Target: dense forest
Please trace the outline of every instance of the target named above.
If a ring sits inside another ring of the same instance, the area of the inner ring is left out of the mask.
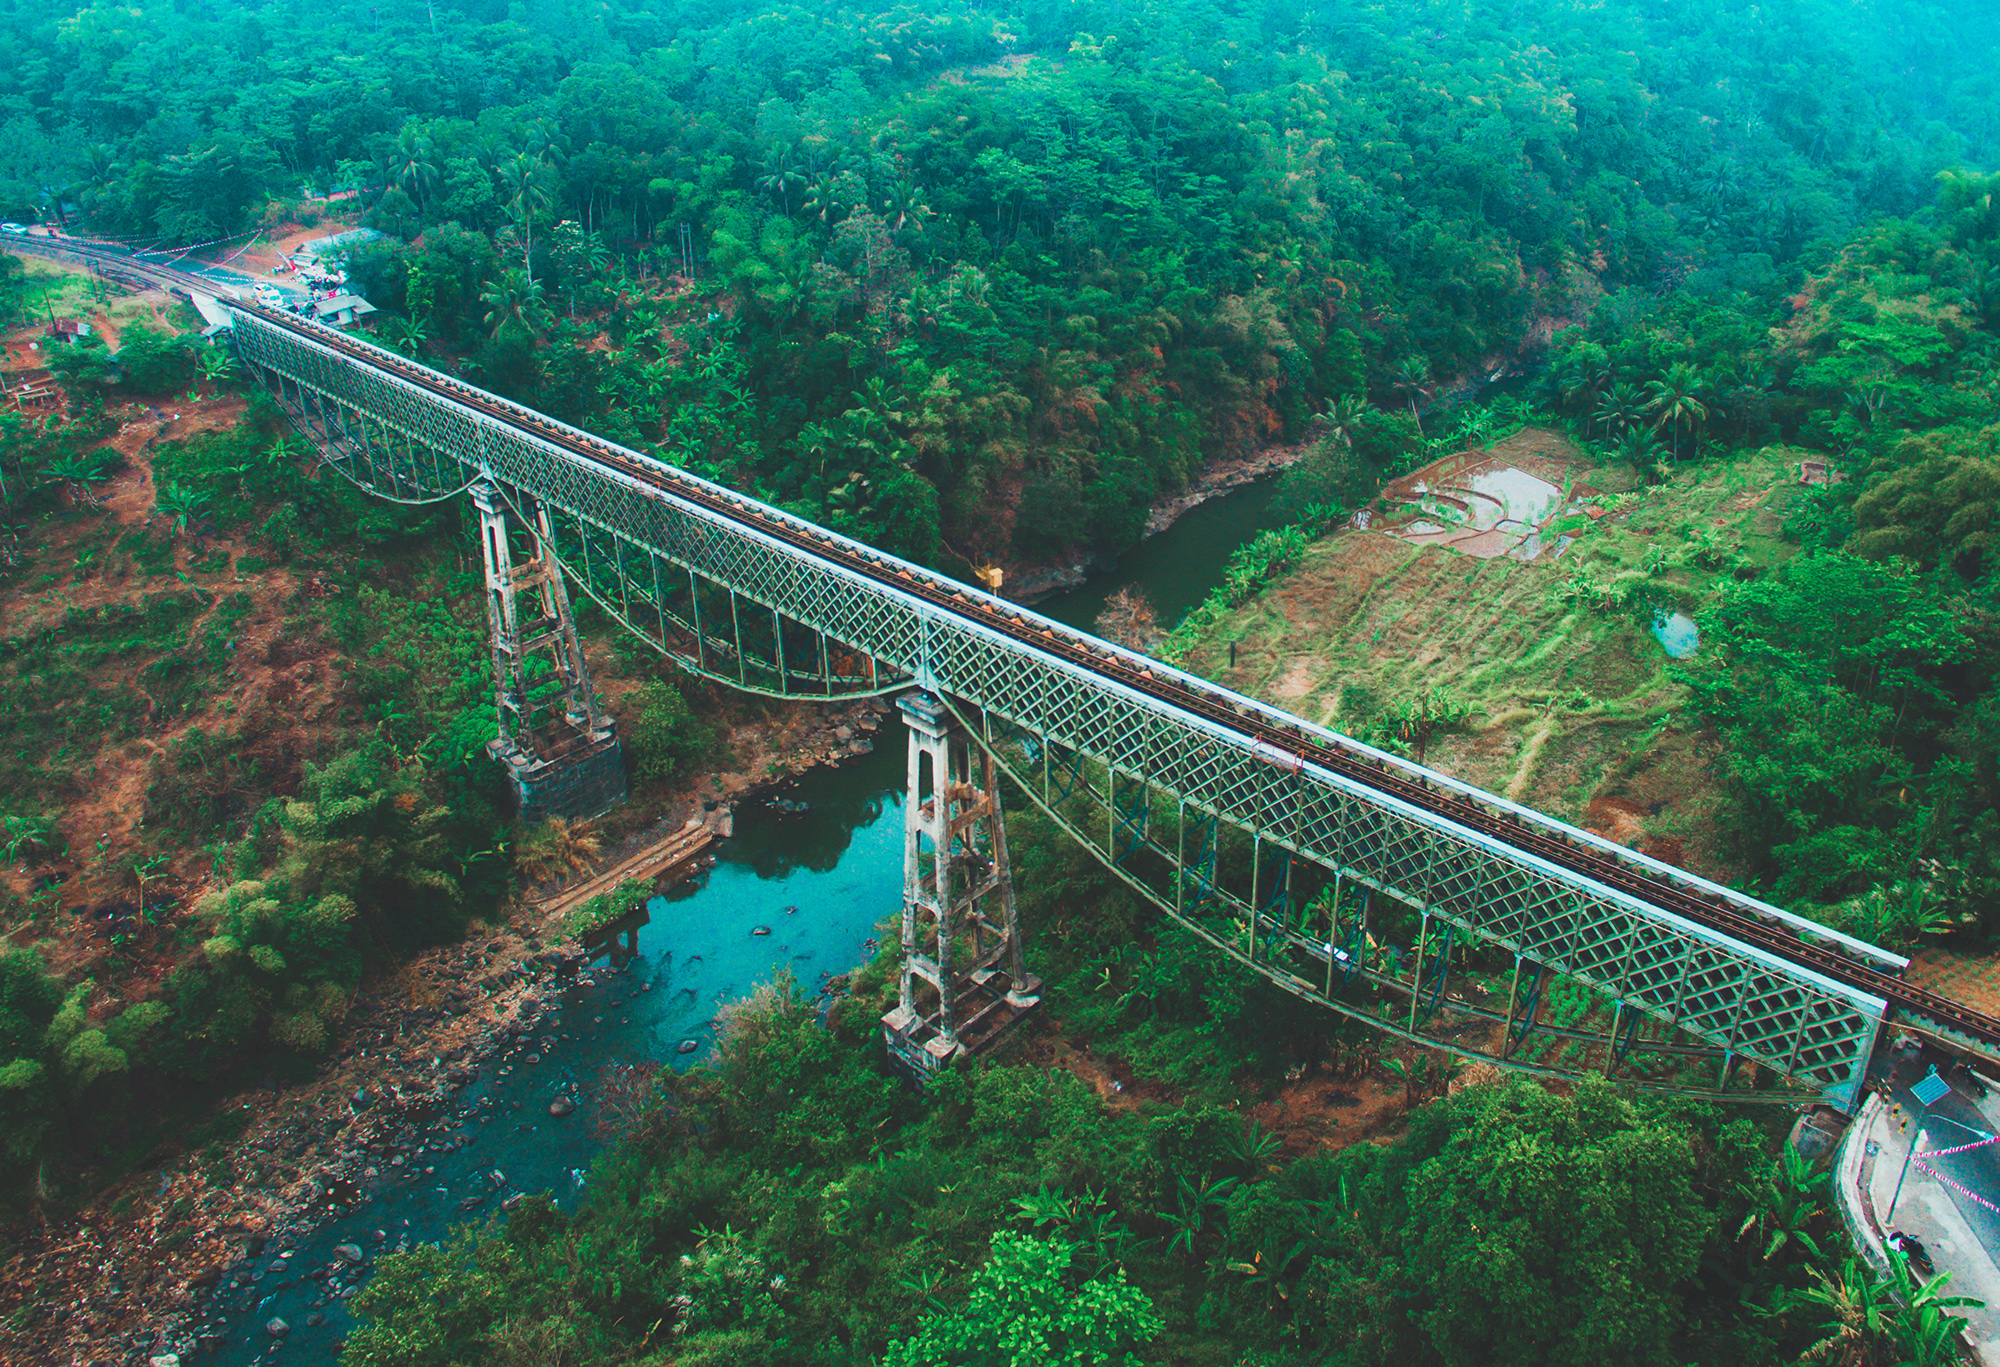
[[[317,220],[376,231],[346,259],[388,346],[947,572],[1031,566],[1135,545],[1152,506],[1217,460],[1281,441],[1311,446],[1280,490],[1308,537],[1486,419],[1483,385],[1528,376],[1510,411],[1564,427],[1643,486],[1783,443],[1835,473],[1784,529],[1797,553],[1764,565],[1698,539],[1672,552],[1716,575],[1685,711],[1719,745],[1746,886],[1872,940],[1982,947],[2000,936],[2000,205],[2000,15],[1981,3],[1473,0],[1262,6],[1191,1],[827,11],[712,4],[92,7],[15,0],[0,16],[0,215],[139,244],[234,246]],[[1030,813],[1012,838],[1052,1015],[1161,1084],[1144,1105],[1109,1106],[1062,1070],[1015,1058],[963,1071],[918,1097],[881,1062],[876,1025],[894,963],[878,958],[825,1024],[789,981],[741,1006],[712,1061],[658,1078],[572,1213],[532,1199],[504,1223],[383,1261],[343,1360],[356,1364],[565,1363],[1718,1363],[1949,1361],[1943,1291],[1875,1279],[1846,1256],[1823,1174],[1780,1147],[1781,1120],[1586,1086],[1558,1094],[1523,1082],[1456,1089],[1204,954]],[[482,629],[454,517],[387,510],[305,469],[276,409],[253,396],[235,429],[165,445],[153,459],[159,516],[100,551],[138,583],[173,578],[190,524],[231,531],[273,563],[351,581],[345,598],[297,605],[294,631],[344,653],[346,708],[303,748],[261,749],[256,717],[163,746],[144,796],[146,859],[195,858],[212,876],[160,952],[178,957],[114,1012],[95,979],[62,976],[30,945],[57,896],[12,898],[16,948],[0,959],[0,1174],[11,1213],[40,1217],[141,1163],[180,1114],[261,1068],[311,1069],[364,974],[499,904],[548,850],[510,837],[485,738]],[[159,592],[7,629],[0,678],[63,704],[59,727],[21,710],[0,721],[6,861],[54,857],[76,756],[158,725],[91,671],[137,657],[169,716],[228,670],[238,604],[181,573]],[[67,422],[0,417],[0,475],[23,538],[87,521],[111,405],[240,384],[220,350],[138,329],[55,360]],[[1411,1116],[1400,1138],[1296,1157],[1239,1112],[1305,1058],[1342,1080],[1403,1067]],[[708,754],[712,739],[667,668],[631,659],[641,800]],[[1591,610],[1647,616],[1672,601],[1653,570],[1607,575],[1582,562],[1556,579]],[[38,287],[0,255],[0,320],[32,316]],[[1224,589],[1248,597],[1282,568],[1283,538]],[[49,585],[8,561],[10,594]]]

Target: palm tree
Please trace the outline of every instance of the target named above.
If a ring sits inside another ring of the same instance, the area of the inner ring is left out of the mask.
[[[1607,436],[1623,434],[1642,425],[1646,414],[1644,394],[1636,387],[1629,384],[1618,384],[1602,397],[1592,415],[1594,421],[1604,424]]]
[[[1659,445],[1656,435],[1642,427],[1634,426],[1623,430],[1614,448],[1619,459],[1629,465],[1643,484],[1658,484],[1662,479]]]
[[[1787,1308],[1817,1306],[1823,1311],[1816,1329],[1824,1336],[1801,1356],[1801,1361],[1826,1361],[1841,1367],[1860,1367],[1886,1335],[1897,1308],[1888,1282],[1877,1283],[1870,1269],[1851,1256],[1830,1274],[1815,1267],[1807,1269],[1817,1284],[1793,1295]]]
[[[1699,427],[1708,414],[1698,397],[1706,385],[1694,364],[1676,361],[1662,378],[1647,384],[1647,412],[1653,416],[1655,429],[1669,424],[1673,428],[1673,454],[1678,460],[1678,437],[1680,428],[1684,424],[1696,433],[1697,450]]]
[[[791,148],[778,148],[766,158],[764,173],[755,180],[754,185],[761,192],[780,200],[782,212],[789,216],[789,195],[793,188],[806,184],[806,178],[793,168]]]
[[[1328,402],[1324,410],[1314,416],[1314,420],[1325,432],[1328,440],[1339,445],[1351,447],[1354,433],[1367,409],[1365,398],[1354,394],[1346,394]]]
[[[553,200],[546,183],[547,162],[542,152],[516,154],[501,165],[499,173],[507,192],[508,207],[522,224],[524,233],[524,266],[527,280],[532,286],[532,221],[534,213],[547,210]]]
[[[1429,366],[1426,358],[1419,354],[1406,358],[1400,362],[1391,377],[1391,389],[1407,398],[1412,418],[1416,421],[1421,435],[1421,422],[1417,409],[1417,401],[1423,394],[1430,380]]]
[[[823,172],[814,179],[802,203],[802,209],[808,216],[831,226],[840,215],[833,178]]]
[[[510,323],[518,323],[525,332],[534,332],[534,316],[539,312],[543,288],[522,271],[509,269],[480,298],[489,308],[484,320],[496,335]]]
[[[892,189],[884,206],[884,214],[891,222],[893,228],[899,230],[913,220],[919,222],[933,215],[933,211],[921,201],[921,190],[909,179],[901,179]]]
[[[1813,1163],[1787,1143],[1769,1187],[1739,1229],[1739,1240],[1756,1227],[1764,1244],[1761,1260],[1769,1263],[1788,1245],[1800,1246],[1817,1259],[1823,1256],[1806,1228],[1824,1212],[1820,1200],[1830,1184],[1830,1174],[1816,1171]]]
[[[414,198],[421,211],[425,206],[427,195],[435,186],[437,168],[434,162],[435,155],[430,139],[412,126],[406,126],[398,138],[392,165],[394,183]]]

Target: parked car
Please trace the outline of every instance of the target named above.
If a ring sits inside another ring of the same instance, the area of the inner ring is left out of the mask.
[[[0,232],[19,235],[25,235],[28,231],[27,226],[14,222],[0,223]]]

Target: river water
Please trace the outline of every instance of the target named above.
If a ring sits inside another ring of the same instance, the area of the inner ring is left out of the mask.
[[[383,1176],[369,1198],[301,1239],[286,1260],[271,1246],[251,1262],[261,1280],[224,1296],[233,1327],[213,1360],[226,1364],[329,1362],[351,1325],[344,1304],[309,1274],[341,1261],[340,1245],[357,1246],[370,1261],[402,1244],[447,1238],[452,1224],[485,1216],[503,1191],[553,1192],[562,1207],[579,1205],[588,1169],[602,1146],[594,1133],[590,1096],[598,1070],[608,1063],[653,1059],[684,1068],[707,1056],[717,1008],[789,968],[808,993],[866,960],[878,923],[901,906],[904,755],[897,730],[875,752],[832,769],[818,769],[771,795],[806,807],[790,812],[762,799],[738,807],[733,837],[717,846],[717,865],[648,904],[651,920],[639,933],[639,954],[618,968],[600,961],[542,998],[546,1006],[530,1034],[503,1047],[440,1115],[412,1137],[429,1147],[397,1169],[378,1161]],[[575,1115],[550,1117],[549,1102],[572,1084],[583,1102]],[[291,1330],[275,1352],[265,1326],[275,1316]],[[474,1195],[486,1198],[469,1212],[460,1204]]]
[[[1282,525],[1272,514],[1277,477],[1270,476],[1223,493],[1187,511],[1169,527],[1125,554],[1110,571],[1092,577],[1086,583],[1034,602],[1034,610],[1079,629],[1094,630],[1097,617],[1112,594],[1127,586],[1141,588],[1153,605],[1160,628],[1169,630],[1219,584],[1231,552],[1258,532]]]
[[[410,1137],[425,1147],[397,1168],[380,1159],[368,1198],[300,1239],[287,1259],[267,1247],[242,1270],[263,1275],[220,1296],[231,1328],[212,1359],[225,1367],[328,1362],[352,1326],[345,1303],[314,1273],[342,1263],[341,1245],[360,1249],[368,1263],[402,1246],[448,1238],[453,1224],[485,1217],[507,1192],[551,1192],[565,1209],[581,1204],[590,1166],[602,1147],[593,1127],[591,1093],[600,1068],[623,1061],[658,1060],[683,1069],[706,1058],[718,1008],[789,968],[808,993],[867,959],[879,924],[901,906],[904,755],[900,726],[889,726],[874,753],[806,776],[736,810],[733,836],[716,847],[717,865],[651,903],[636,957],[615,968],[601,961],[542,998],[546,1005],[533,1030],[495,1053],[474,1081]],[[1207,501],[1125,556],[1112,572],[1035,605],[1047,615],[1088,630],[1111,593],[1128,584],[1144,589],[1166,627],[1207,596],[1236,545],[1269,525],[1274,480],[1265,479]],[[551,1117],[550,1100],[573,1088],[582,1103],[574,1115]],[[276,1316],[291,1330],[274,1341],[264,1326]]]

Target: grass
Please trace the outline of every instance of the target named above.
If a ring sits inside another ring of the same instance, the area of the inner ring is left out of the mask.
[[[1623,797],[1635,822],[1608,833],[1627,842],[1675,842],[1706,872],[1721,872],[1712,826],[1719,796],[1707,774],[1705,751],[1675,725],[1684,694],[1648,627],[1656,609],[1696,612],[1715,597],[1725,576],[1759,574],[1794,553],[1782,536],[1782,517],[1798,495],[1795,454],[1781,448],[1682,465],[1663,485],[1637,489],[1624,467],[1592,464],[1573,446],[1577,477],[1600,491],[1608,515],[1565,514],[1577,538],[1560,558],[1480,560],[1438,547],[1413,547],[1374,532],[1342,531],[1313,543],[1298,568],[1213,623],[1184,657],[1187,667],[1326,725],[1406,754],[1413,748],[1393,726],[1394,710],[1428,690],[1446,689],[1466,707],[1463,721],[1430,738],[1426,764],[1572,821],[1592,821],[1594,801]]]

